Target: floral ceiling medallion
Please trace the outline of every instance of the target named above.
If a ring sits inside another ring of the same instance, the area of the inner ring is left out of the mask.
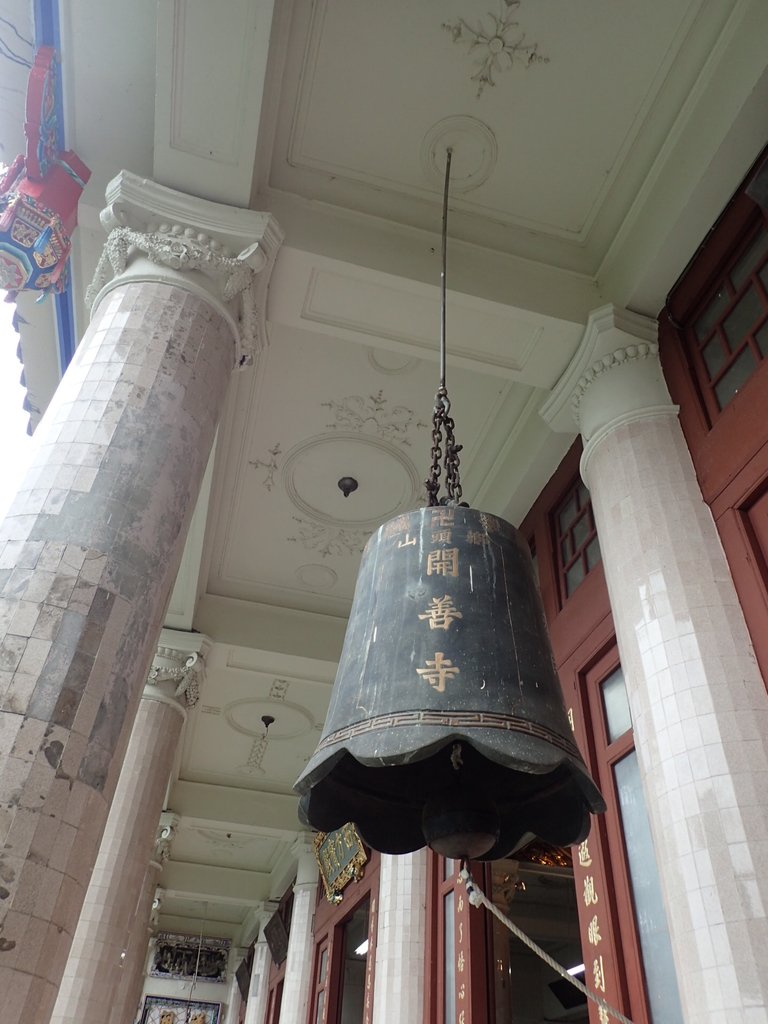
[[[477,97],[481,96],[486,86],[495,87],[496,83],[494,75],[508,70],[517,65],[528,67],[534,64],[549,63],[549,58],[539,53],[538,43],[528,43],[525,32],[520,30],[520,23],[513,19],[522,0],[501,0],[498,15],[488,12],[489,26],[482,20],[475,28],[462,18],[442,24],[442,28],[450,33],[454,42],[467,40],[469,44],[468,53],[473,56],[477,71],[469,77],[477,84]]]

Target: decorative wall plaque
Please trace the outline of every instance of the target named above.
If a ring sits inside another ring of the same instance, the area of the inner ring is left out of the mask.
[[[349,823],[330,833],[318,833],[314,840],[315,855],[324,887],[326,897],[331,904],[341,903],[344,888],[352,881],[360,880],[364,873],[364,867],[368,860],[368,855],[361,838],[354,824]]]
[[[287,958],[288,942],[289,936],[283,918],[278,909],[264,927],[264,935],[274,963],[278,966]]]
[[[225,938],[203,938],[201,945],[199,937],[172,933],[158,932],[150,976],[175,980],[191,980],[197,975],[198,981],[226,983],[230,940]]]

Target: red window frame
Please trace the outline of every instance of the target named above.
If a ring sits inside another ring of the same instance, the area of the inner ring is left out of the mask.
[[[716,391],[745,352],[749,352],[754,362],[754,368],[740,390],[744,389],[766,357],[757,340],[758,334],[765,332],[768,319],[768,271],[768,243],[766,239],[767,225],[757,211],[745,233],[731,250],[720,274],[688,316],[684,328],[685,338],[698,379],[700,391],[709,423],[713,424],[736,396],[721,401]],[[750,293],[756,297],[760,309],[746,331],[736,339],[728,339],[728,322],[735,310]],[[740,283],[733,279],[733,273],[761,235],[765,241],[762,251],[754,257],[749,271]],[[700,331],[698,326],[721,294],[727,297],[715,317],[711,318],[708,330]],[[720,354],[723,363],[715,370],[711,371],[706,362],[705,354],[711,348]]]
[[[764,411],[768,403],[768,359],[763,359],[739,392],[717,416],[713,416],[687,335],[700,310],[706,305],[726,271],[748,247],[760,224],[768,225],[768,215],[748,194],[747,189],[768,155],[766,147],[672,291],[659,317],[660,357],[672,399],[679,405],[681,423],[704,499],[711,511],[721,538],[764,680],[768,687],[768,552],[765,539],[755,527],[768,486],[768,420]]]
[[[553,511],[551,517],[555,563],[558,569],[560,600],[561,607],[569,600],[601,561],[599,544],[597,548],[597,560],[590,566],[590,549],[597,540],[597,534],[590,496],[586,487],[577,473],[558,505]],[[581,566],[582,578],[571,588],[568,575],[576,566]],[[570,503],[575,505],[575,515],[564,526],[561,519]],[[585,523],[587,531],[579,541],[577,532]]]
[[[369,861],[365,866],[363,877],[358,881],[350,883],[344,890],[341,901],[335,905],[327,901],[322,886],[318,886],[318,896],[314,918],[314,951],[307,1024],[335,1024],[339,1017],[344,961],[344,926],[361,904],[369,900],[368,939],[369,943],[366,962],[365,997],[363,1024],[371,1024],[373,1011],[376,945],[378,920],[379,876],[380,854],[371,851]],[[319,977],[323,949],[328,951],[328,958],[325,979]],[[320,992],[325,993],[322,1020],[317,1022],[317,1005]]]
[[[425,987],[424,1020],[436,1024],[488,1024],[491,1002],[489,998],[492,963],[491,921],[488,914],[469,905],[464,885],[459,876],[459,861],[448,861],[429,850],[427,881],[427,936],[425,950],[426,983]],[[455,1013],[452,1020],[446,1020],[446,950],[445,946],[446,920],[445,911],[446,897],[453,892],[454,976],[454,997]],[[490,873],[482,862],[472,862],[470,868],[473,876],[487,892],[490,882]]]

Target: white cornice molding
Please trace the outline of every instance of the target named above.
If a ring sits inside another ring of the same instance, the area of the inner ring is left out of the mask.
[[[656,321],[636,313],[609,304],[590,313],[581,341],[571,361],[540,410],[540,414],[555,432],[572,433],[575,426],[584,432],[585,424],[582,407],[586,393],[606,371],[648,359],[657,360],[658,353]]]
[[[598,373],[598,368],[603,357],[622,349],[641,344],[647,346],[656,344],[657,326],[653,319],[613,305],[606,305],[594,310],[590,314],[580,343],[564,372],[540,410],[542,416],[552,429],[560,433],[572,433],[574,426],[581,427],[579,412],[583,395]]]
[[[117,227],[128,227],[138,231],[146,231],[151,224],[159,222],[178,223],[209,235],[234,254],[253,246],[255,251],[246,258],[250,266],[257,272],[265,268],[274,257],[283,239],[283,233],[271,214],[249,210],[203,199],[164,186],[123,169],[108,184],[105,192],[106,206],[100,216],[101,223],[107,233]]]
[[[106,187],[106,206],[99,219],[109,236],[93,281],[86,295],[86,303],[94,309],[105,295],[123,281],[164,281],[205,296],[231,324],[237,347],[236,366],[250,365],[267,342],[265,311],[267,290],[273,266],[284,235],[272,215],[229,206],[182,193],[123,170]]]

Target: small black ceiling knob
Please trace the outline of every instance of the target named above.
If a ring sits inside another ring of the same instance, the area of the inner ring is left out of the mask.
[[[347,497],[353,492],[357,490],[359,485],[357,480],[350,476],[344,476],[339,480],[337,485],[345,497]]]

